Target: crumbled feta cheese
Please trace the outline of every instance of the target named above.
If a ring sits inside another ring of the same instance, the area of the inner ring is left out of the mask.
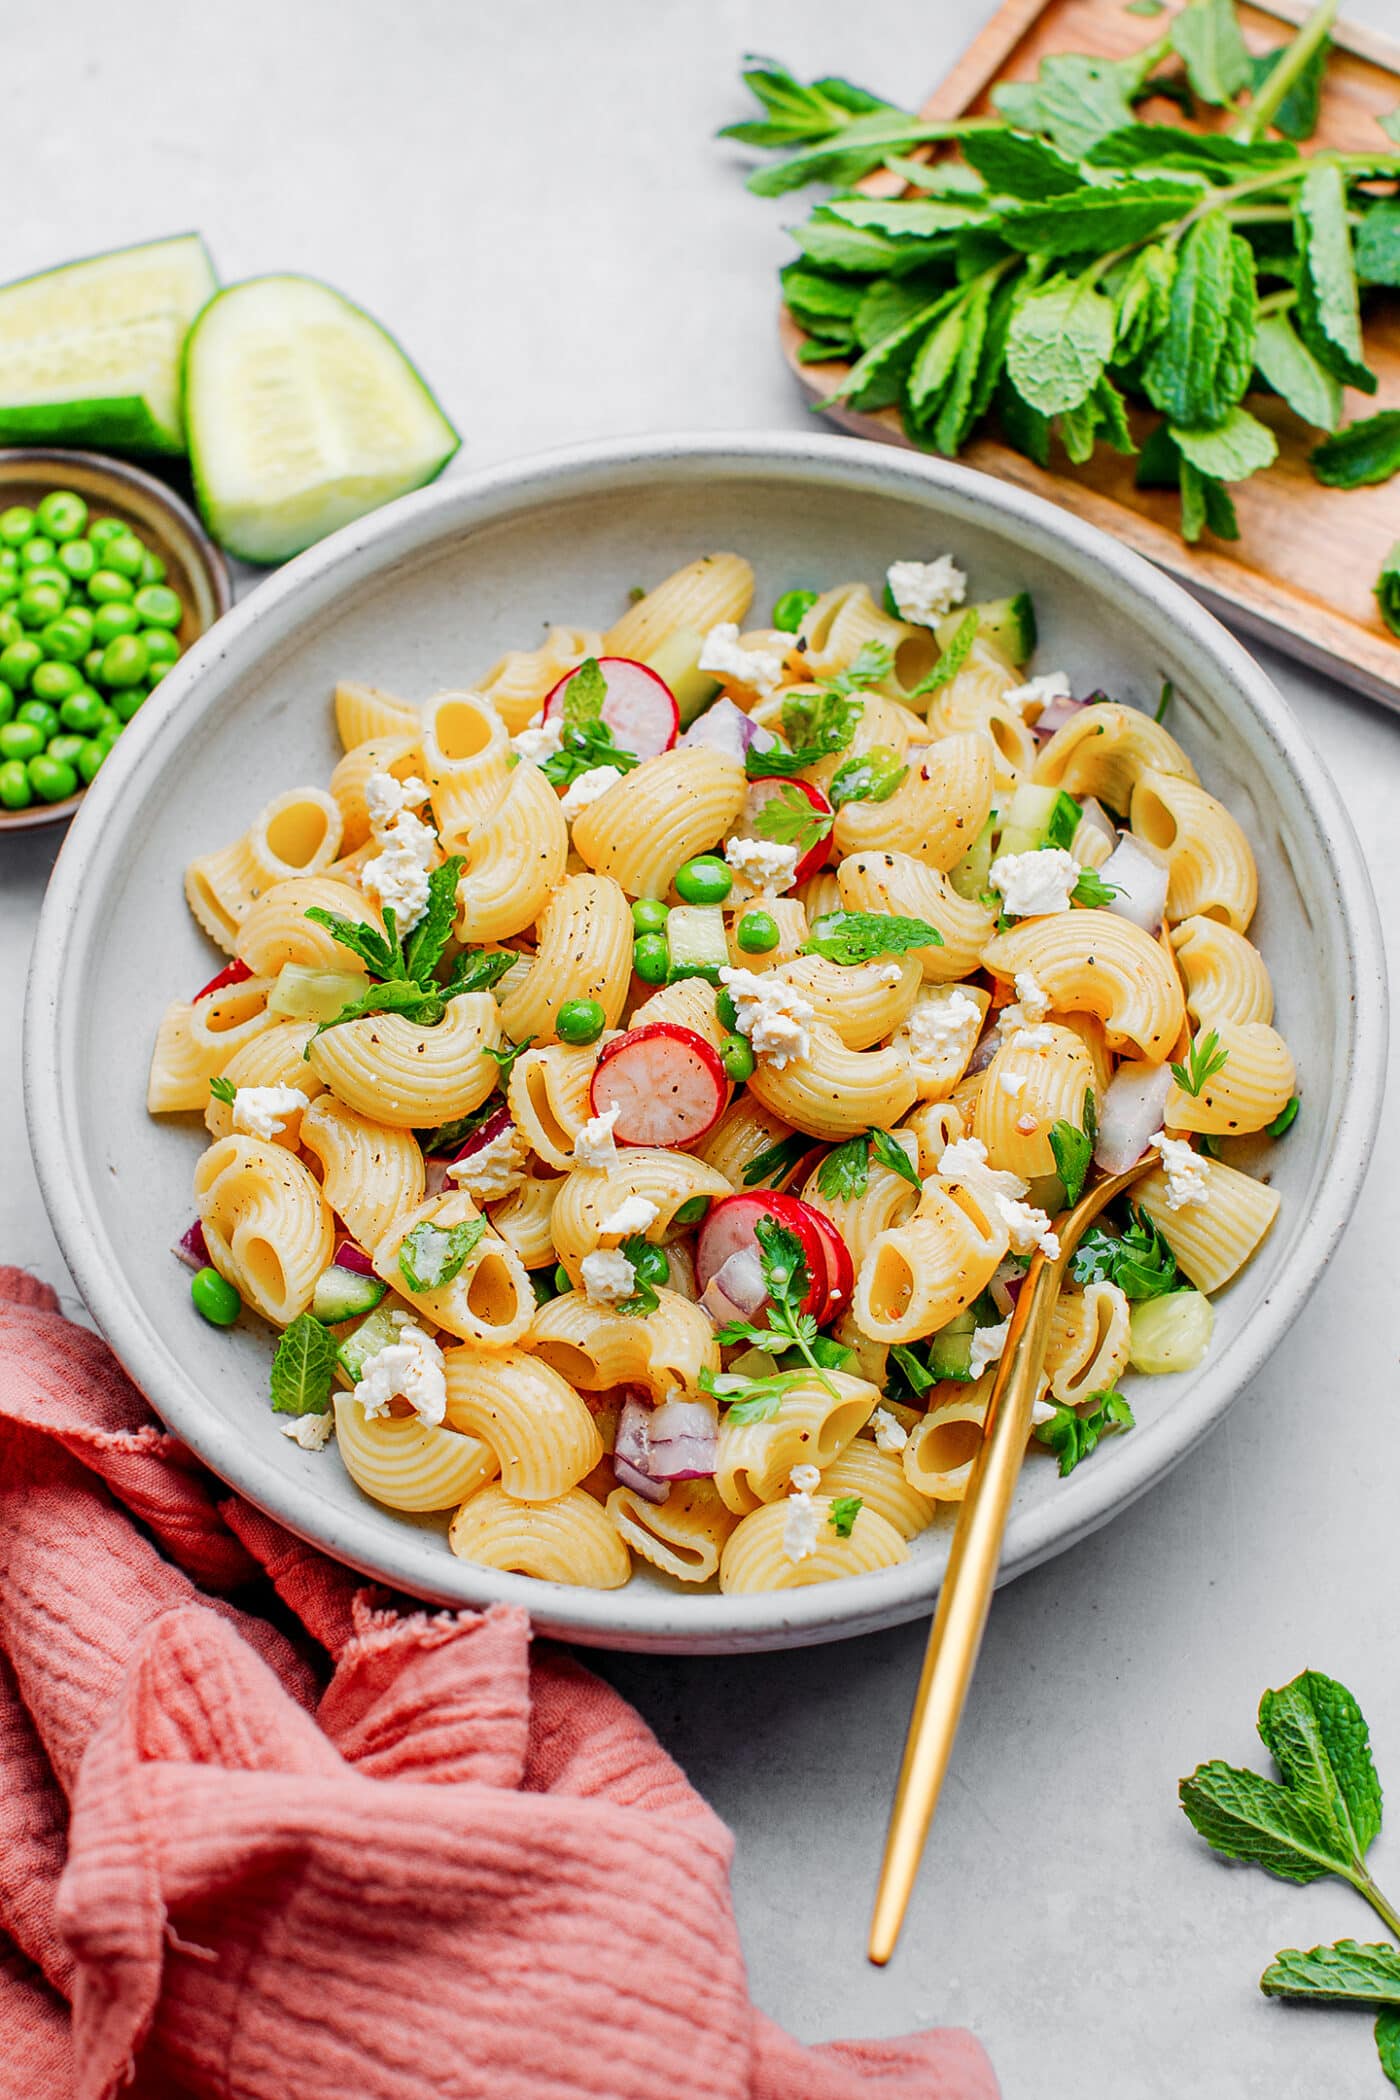
[[[880,986],[890,989],[898,988],[903,983],[903,972],[898,962],[886,962],[877,966],[876,981]]]
[[[315,1451],[323,1448],[334,1427],[334,1416],[329,1408],[323,1413],[310,1413],[294,1417],[277,1417],[277,1425],[283,1435],[295,1442],[304,1450]]]
[[[938,1177],[968,1187],[989,1210],[1001,1199],[1015,1201],[1025,1196],[1029,1184],[1013,1172],[990,1168],[986,1145],[976,1138],[966,1137],[955,1140],[944,1148],[937,1165]]]
[[[613,1107],[590,1119],[582,1126],[575,1139],[573,1150],[574,1167],[606,1170],[616,1161],[617,1151],[614,1135],[614,1126],[620,1114],[620,1108]]]
[[[1003,1352],[1009,1332],[1010,1316],[994,1327],[978,1327],[973,1330],[969,1352],[969,1374],[972,1381],[980,1378],[987,1368],[999,1360]]]
[[[1033,1403],[1031,1419],[1032,1428],[1040,1426],[1054,1419],[1057,1411],[1054,1405],[1046,1401],[1037,1399]]]
[[[588,1301],[592,1304],[610,1308],[634,1295],[636,1288],[636,1273],[633,1263],[618,1250],[599,1249],[585,1256],[581,1264],[581,1275]]]
[[[1019,1096],[1024,1090],[1026,1083],[1026,1076],[1004,1071],[999,1075],[999,1084],[1002,1091],[1013,1099]]]
[[[776,973],[760,976],[742,968],[722,967],[718,975],[734,1000],[737,1030],[748,1039],[756,1057],[779,1070],[810,1055],[811,1042],[809,1025],[815,1018],[815,1008]]]
[[[782,655],[775,652],[740,647],[738,624],[730,622],[717,624],[706,634],[698,663],[698,670],[710,673],[729,685],[737,685],[765,696],[781,682],[785,666]]]
[[[800,1463],[792,1468],[789,1477],[792,1489],[796,1492],[811,1495],[820,1486],[821,1476],[819,1467],[809,1463]]]
[[[1051,1221],[1044,1211],[1019,1200],[998,1196],[996,1200],[997,1213],[1008,1229],[1011,1251],[1017,1254],[1029,1254],[1039,1247],[1051,1261],[1059,1256],[1060,1242],[1051,1228]]]
[[[730,869],[752,885],[755,890],[775,894],[792,887],[799,856],[797,846],[749,838],[731,838],[725,843],[724,858]]]
[[[562,711],[545,721],[538,712],[521,731],[511,738],[511,747],[521,760],[540,765],[562,749],[564,721]]]
[[[372,833],[380,851],[363,865],[360,872],[361,888],[378,901],[381,911],[393,910],[398,935],[409,933],[426,911],[428,900],[428,872],[433,863],[438,843],[434,830],[411,812],[410,801],[421,801],[428,791],[417,778],[402,784],[386,773],[370,774],[365,789]]]
[[[233,1131],[264,1140],[272,1140],[282,1132],[288,1117],[307,1108],[307,1096],[297,1088],[287,1085],[237,1088],[232,1108],[231,1122]]]
[[[1014,1127],[1017,1133],[1023,1136],[1033,1135],[1039,1127],[1037,1118],[1029,1113],[1023,1113],[1016,1121]]]
[[[469,1194],[478,1206],[504,1198],[524,1183],[530,1150],[528,1140],[512,1121],[485,1145],[447,1167],[444,1178]]]
[[[935,987],[920,993],[905,1025],[910,1055],[916,1059],[940,1060],[946,1056],[969,1056],[982,1025],[982,1008],[959,987]]]
[[[884,1407],[877,1407],[871,1417],[877,1447],[880,1451],[893,1454],[902,1451],[908,1443],[908,1432],[894,1414]]]
[[[1072,689],[1067,674],[1062,671],[1054,671],[1033,677],[1024,683],[1008,690],[1003,696],[1004,703],[1018,711],[1024,718],[1032,709],[1034,718],[1055,701],[1072,697]]]
[[[1026,1049],[1049,1048],[1054,1045],[1055,1036],[1052,1028],[1042,1025],[1016,1029],[1011,1038],[1017,1047]]]
[[[791,1562],[798,1563],[816,1553],[820,1532],[820,1514],[810,1494],[798,1492],[789,1496],[782,1540],[783,1553]]]
[[[369,1419],[389,1414],[390,1403],[396,1396],[407,1400],[421,1421],[433,1427],[442,1424],[446,1409],[445,1365],[441,1349],[406,1313],[393,1314],[398,1338],[367,1358],[352,1393]]]
[[[376,771],[367,776],[364,792],[367,811],[372,832],[377,838],[403,812],[418,809],[428,798],[430,790],[421,778],[414,775],[403,781],[386,772]]]
[[[1202,1161],[1186,1140],[1169,1138],[1164,1131],[1159,1131],[1148,1141],[1159,1150],[1166,1177],[1166,1202],[1168,1209],[1175,1211],[1191,1205],[1203,1205],[1209,1201],[1208,1179]]]
[[[950,555],[944,554],[932,562],[896,561],[886,571],[890,592],[902,618],[908,622],[930,625],[963,602],[966,594],[966,577]]]
[[[602,765],[585,770],[568,787],[561,799],[561,807],[566,819],[571,821],[605,794],[624,777],[620,769],[611,765]]]
[[[1069,910],[1072,894],[1082,872],[1080,863],[1064,848],[1041,848],[1018,854],[1000,855],[992,864],[989,883],[1002,894],[1005,912],[1017,917],[1034,917]]]
[[[1040,985],[1030,970],[1016,972],[1015,983],[1016,1001],[1003,1008],[999,1018],[999,1027],[1004,1038],[1023,1028],[1032,1029],[1044,1021],[1051,1004],[1049,996]]]
[[[631,1194],[611,1214],[602,1220],[599,1229],[603,1234],[614,1234],[625,1237],[644,1232],[652,1225],[659,1214],[659,1206],[638,1194]]]

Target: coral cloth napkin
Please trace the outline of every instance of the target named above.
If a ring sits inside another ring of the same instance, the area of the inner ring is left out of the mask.
[[[530,1650],[528,1620],[517,1610],[432,1614],[371,1598],[354,1577],[221,1488],[149,1412],[102,1342],[59,1316],[53,1293],[20,1271],[0,1268],[0,2096],[7,2100],[90,2100],[127,2091],[140,2100],[467,2100],[863,2100],[995,2100],[997,2085],[977,2041],[956,2029],[895,2041],[801,2047],[751,2006],[728,1892],[731,1837],[621,1698],[560,1654]]]

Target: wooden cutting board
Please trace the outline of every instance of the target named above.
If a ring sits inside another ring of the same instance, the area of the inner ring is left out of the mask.
[[[1279,458],[1272,468],[1233,488],[1242,535],[1237,543],[1206,537],[1193,549],[1178,536],[1176,494],[1134,487],[1134,461],[1100,447],[1091,462],[1076,467],[1058,447],[1051,467],[1042,469],[994,437],[981,437],[963,450],[961,460],[1061,504],[1158,563],[1232,624],[1400,711],[1400,644],[1380,619],[1371,588],[1387,551],[1400,537],[1400,475],[1387,485],[1348,491],[1327,489],[1313,479],[1306,456],[1320,436],[1271,395],[1250,397],[1249,406],[1279,437]],[[1031,78],[1047,53],[1077,52],[1117,59],[1160,37],[1175,7],[1147,20],[1127,13],[1119,0],[1008,0],[921,110],[927,118],[991,112],[990,90],[998,80]],[[1400,50],[1369,31],[1338,24],[1314,145],[1356,149],[1369,145],[1393,149],[1373,120],[1400,105]],[[1380,293],[1369,300],[1365,331],[1368,360],[1381,382],[1375,398],[1346,389],[1344,421],[1400,405],[1400,294]],[[1285,0],[1239,8],[1250,48],[1262,51],[1286,41],[1301,12]],[[780,325],[784,351],[803,387],[816,401],[828,397],[848,369],[844,363],[798,364],[796,351],[806,338],[784,307]],[[825,411],[835,423],[863,437],[908,446],[896,410],[868,413],[840,407]],[[881,171],[860,187],[899,195],[899,179]],[[1140,105],[1148,119],[1178,116],[1169,104]]]

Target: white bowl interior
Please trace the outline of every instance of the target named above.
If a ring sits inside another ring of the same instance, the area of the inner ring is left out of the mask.
[[[1064,1483],[1046,1454],[1026,1464],[1006,1544],[1008,1574],[1064,1547],[1158,1479],[1222,1413],[1295,1313],[1345,1219],[1369,1149],[1385,1040],[1382,970],[1363,869],[1331,786],[1271,685],[1213,620],[1146,565],[1035,500],[969,474],[829,439],[615,447],[439,488],[345,532],[261,587],[163,686],[88,797],[56,874],[37,947],[28,1039],[30,1113],[41,1177],[62,1246],[94,1315],[159,1411],[218,1472],[293,1528],[381,1578],[443,1603],[519,1600],[542,1626],[607,1646],[729,1651],[836,1638],[926,1610],[947,1554],[949,1520],[918,1542],[908,1568],[772,1597],[695,1596],[641,1568],[625,1591],[595,1594],[495,1574],[452,1559],[442,1519],[411,1520],[371,1504],[349,1481],[334,1450],[306,1455],[279,1434],[265,1399],[270,1336],[256,1321],[218,1333],[191,1313],[186,1272],[168,1250],[192,1216],[191,1179],[202,1129],[195,1117],[147,1119],[143,1088],[157,1014],[221,966],[184,906],[180,875],[189,858],[236,835],[265,800],[294,783],[324,783],[338,755],[329,697],[338,677],[361,679],[414,699],[470,682],[507,648],[532,645],[551,621],[607,626],[628,594],[711,547],[742,551],[757,569],[756,619],[782,589],[881,576],[890,560],[955,551],[978,598],[1029,587],[1041,627],[1036,664],[1150,709],[1165,678],[1177,688],[1167,723],[1247,830],[1259,860],[1261,903],[1254,931],[1277,985],[1279,1022],[1296,1054],[1305,1109],[1285,1144],[1263,1148],[1284,1209],[1263,1254],[1219,1300],[1213,1354],[1193,1377],[1131,1381],[1139,1424]]]

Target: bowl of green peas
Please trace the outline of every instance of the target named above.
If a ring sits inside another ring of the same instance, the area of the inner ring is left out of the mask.
[[[233,601],[227,565],[189,508],[163,483],[138,468],[93,452],[27,449],[0,450],[0,832],[66,821],[122,731],[161,677]]]

